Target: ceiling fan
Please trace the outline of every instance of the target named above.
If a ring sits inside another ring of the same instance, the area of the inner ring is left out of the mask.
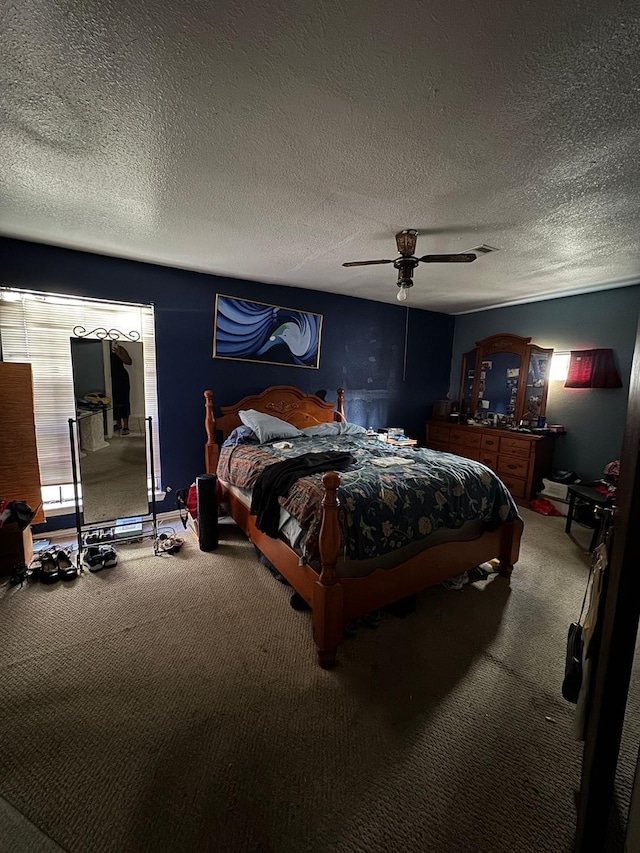
[[[397,283],[399,290],[397,296],[398,301],[406,301],[408,289],[413,286],[413,272],[419,263],[467,263],[475,261],[477,256],[474,252],[451,254],[438,254],[426,255],[419,258],[414,255],[418,231],[413,229],[405,229],[395,234],[399,257],[395,259],[387,259],[346,262],[341,266],[348,267],[383,264],[393,264],[398,271],[398,279]]]

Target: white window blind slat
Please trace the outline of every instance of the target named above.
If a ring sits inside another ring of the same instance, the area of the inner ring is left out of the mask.
[[[152,418],[154,437],[154,463],[156,487],[161,488],[154,315],[153,306],[110,302],[53,294],[42,294],[8,288],[0,288],[0,332],[3,360],[13,362],[31,362],[33,375],[36,433],[42,486],[53,486],[72,482],[72,472],[68,420],[75,417],[75,408],[70,340],[76,327],[81,326],[89,333],[97,329],[116,329],[122,333],[137,332],[143,345],[146,416]]]

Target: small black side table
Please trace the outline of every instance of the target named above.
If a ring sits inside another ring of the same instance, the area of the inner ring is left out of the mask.
[[[592,508],[609,506],[611,502],[611,498],[593,487],[581,485],[568,485],[569,504],[565,530],[566,534],[570,533],[576,503],[586,503]],[[601,526],[594,517],[593,532],[589,550],[593,551],[596,547]]]

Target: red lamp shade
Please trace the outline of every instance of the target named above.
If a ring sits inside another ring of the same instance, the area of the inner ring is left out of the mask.
[[[571,351],[570,362],[565,387],[570,388],[619,388],[623,386],[613,359],[613,351],[609,349],[591,349],[593,350]]]

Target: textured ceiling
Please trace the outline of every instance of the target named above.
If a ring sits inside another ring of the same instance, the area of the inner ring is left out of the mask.
[[[0,232],[6,235],[225,275],[395,301],[395,271],[390,266],[344,269],[341,261],[395,256],[394,231],[408,226],[421,230],[417,253],[462,251],[484,242],[501,250],[469,265],[419,266],[408,304],[451,313],[640,280],[640,14],[635,3],[606,0],[414,0],[330,0],[214,2],[196,0],[124,3],[114,0],[18,0],[4,5],[0,20]]]

